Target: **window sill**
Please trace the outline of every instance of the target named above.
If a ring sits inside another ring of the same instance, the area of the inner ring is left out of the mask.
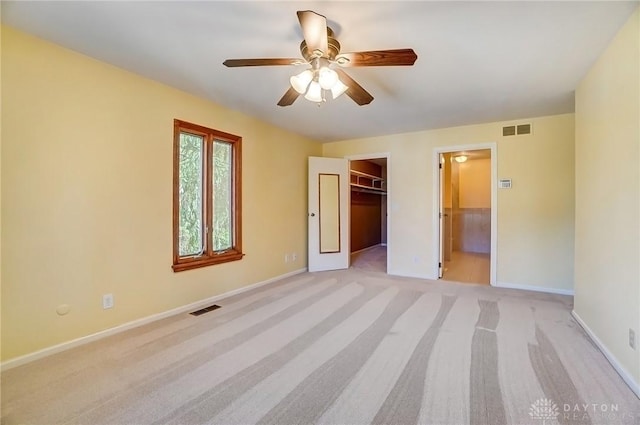
[[[175,262],[172,267],[174,272],[179,272],[193,269],[200,268],[223,263],[241,260],[244,256],[244,254],[240,252],[230,252],[226,253],[208,257],[198,257],[190,259],[182,259],[178,262]]]

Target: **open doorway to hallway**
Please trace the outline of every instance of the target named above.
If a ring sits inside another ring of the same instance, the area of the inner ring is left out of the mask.
[[[440,277],[444,280],[488,285],[491,281],[491,249],[492,195],[492,170],[490,149],[481,149],[477,150],[464,150],[440,153],[441,170],[440,187],[441,218],[440,222],[441,252],[441,268]]]

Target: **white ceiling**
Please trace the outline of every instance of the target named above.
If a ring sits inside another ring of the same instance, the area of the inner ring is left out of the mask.
[[[129,2],[1,2],[2,22],[77,51],[320,141],[330,141],[572,112],[576,86],[639,2],[451,2],[349,1],[275,2],[271,1]],[[299,45],[302,37],[295,11],[312,10],[326,16],[345,52],[413,47],[419,57],[414,67],[348,68],[347,72],[376,98],[370,105],[360,107],[345,95],[320,107],[301,98],[288,108],[275,105],[288,88],[288,78],[303,68],[290,66],[228,69],[221,64],[226,58],[299,57]]]

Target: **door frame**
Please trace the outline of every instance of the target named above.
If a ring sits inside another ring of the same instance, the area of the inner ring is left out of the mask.
[[[433,173],[433,234],[434,236],[433,249],[434,256],[433,261],[433,276],[439,276],[440,240],[439,234],[440,230],[440,200],[439,167],[441,154],[462,151],[482,150],[489,149],[491,153],[491,217],[490,270],[490,285],[495,287],[497,280],[497,190],[498,181],[497,164],[498,160],[497,153],[497,142],[487,142],[483,143],[434,147],[433,152],[432,165]]]
[[[439,242],[438,259],[438,273],[437,275],[438,279],[443,279],[445,259],[444,250],[445,243],[444,243],[446,232],[444,227],[446,222],[445,217],[446,217],[444,205],[444,195],[445,189],[444,185],[445,177],[444,169],[443,165],[445,160],[444,156],[441,152],[438,156],[438,221],[439,219],[438,228],[438,238]]]
[[[366,160],[386,158],[386,175],[385,179],[387,188],[386,217],[386,236],[387,244],[386,242],[387,251],[386,274],[389,274],[392,256],[391,217],[391,192],[392,194],[391,185],[391,152],[381,152],[379,153],[369,153],[363,154],[345,155],[344,158],[350,161],[355,160]],[[349,221],[351,218],[351,191],[349,191]]]

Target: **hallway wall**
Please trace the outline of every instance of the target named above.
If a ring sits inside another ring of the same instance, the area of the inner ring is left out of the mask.
[[[456,197],[456,208],[452,209],[453,243],[453,250],[465,252],[489,254],[491,249],[491,159],[472,159],[459,164],[455,160],[450,164],[455,171],[455,188],[453,192]]]

